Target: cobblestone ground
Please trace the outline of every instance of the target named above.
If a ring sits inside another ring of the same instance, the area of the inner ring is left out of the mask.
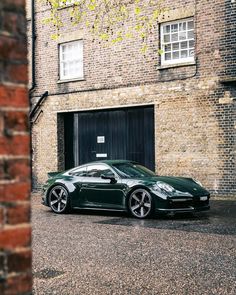
[[[212,208],[210,212],[193,215],[183,215],[145,220],[138,220],[123,214],[86,211],[77,211],[67,215],[57,215],[51,212],[50,209],[41,205],[39,196],[32,196],[33,247],[34,295],[45,295],[58,294],[63,295],[118,294],[141,295],[167,294],[184,295],[207,295],[236,294],[236,230],[235,226],[236,216],[236,201],[230,200],[215,200],[211,202]]]

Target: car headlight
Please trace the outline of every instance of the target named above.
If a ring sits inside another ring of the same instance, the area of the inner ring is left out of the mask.
[[[157,187],[169,193],[174,192],[175,190],[172,186],[166,183],[158,181],[156,184]]]
[[[195,179],[192,180],[197,184],[202,187],[202,186],[201,182]]]

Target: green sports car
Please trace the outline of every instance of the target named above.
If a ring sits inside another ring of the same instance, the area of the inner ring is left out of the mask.
[[[209,202],[210,194],[199,182],[191,178],[177,177],[158,176],[153,172],[141,165],[135,162],[123,160],[103,160],[105,161],[94,162],[79,166],[64,172],[54,172],[48,173],[49,178],[44,187],[43,204],[50,207],[56,213],[64,213],[73,208],[84,209],[108,210],[121,211],[128,211],[134,216],[141,219],[149,217],[153,213],[189,212],[209,210]]]

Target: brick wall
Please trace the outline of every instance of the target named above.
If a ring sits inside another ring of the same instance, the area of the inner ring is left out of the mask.
[[[28,125],[28,103],[27,74],[27,61],[25,17],[25,5],[24,0],[1,0],[0,5],[0,112],[0,295],[31,294],[31,253],[30,242],[31,238],[30,215],[30,201],[29,197],[30,189],[30,162],[29,149],[30,143]]]
[[[186,13],[193,16],[195,21],[196,55],[196,64],[178,67],[160,68],[160,57],[156,54],[159,44],[159,27],[151,38],[148,51],[146,56],[140,55],[140,43],[136,40],[122,44],[112,48],[106,48],[92,41],[83,29],[71,25],[66,13],[67,8],[60,11],[66,24],[62,30],[62,38],[55,42],[51,40],[50,36],[53,32],[53,28],[43,25],[42,19],[50,14],[48,8],[36,5],[36,82],[37,86],[32,96],[33,103],[46,91],[50,93],[43,105],[41,115],[33,126],[34,174],[35,185],[41,185],[45,180],[48,171],[63,169],[63,130],[59,112],[68,111],[138,105],[152,103],[155,107],[155,163],[157,174],[191,176],[197,178],[211,191],[218,194],[236,194],[236,105],[235,39],[236,23],[235,14],[236,4],[229,0],[197,0],[175,1],[165,0],[164,5],[170,9],[163,17],[164,21],[182,18]],[[84,38],[84,59],[85,79],[81,81],[62,83],[58,83],[58,43],[68,39]]]
[[[93,42],[87,32],[81,27],[71,25],[68,15],[68,7],[59,11],[63,20],[66,24],[61,31],[61,38],[56,41],[52,41],[50,37],[54,32],[54,27],[43,24],[43,19],[49,16],[50,11],[47,6],[42,6],[41,1],[36,1],[36,32],[37,36],[36,45],[37,49],[36,60],[37,89],[33,96],[41,95],[47,89],[51,94],[62,93],[66,93],[79,90],[97,89],[135,85],[135,84],[154,83],[174,79],[190,77],[196,73],[196,65],[185,67],[171,68],[163,70],[159,69],[160,61],[160,56],[157,56],[157,50],[159,46],[159,29],[157,25],[156,33],[149,39],[149,48],[145,57],[140,53],[141,43],[137,40],[127,41],[113,47],[109,47]],[[172,1],[166,0],[163,5],[169,9],[169,15],[174,16],[176,19],[184,17],[182,11],[188,9],[190,14],[195,18],[195,33],[197,41],[196,49],[197,63],[197,76],[203,77],[220,76],[226,73],[235,77],[236,73],[231,69],[235,67],[235,53],[234,49],[235,41],[235,14],[236,4],[231,2],[231,0],[215,0],[210,2],[206,0],[190,0],[184,1],[178,0]],[[84,40],[84,80],[71,83],[58,83],[59,78],[58,73],[59,66],[58,57],[58,44],[66,40],[72,40],[77,38]],[[163,20],[169,20],[168,16]]]

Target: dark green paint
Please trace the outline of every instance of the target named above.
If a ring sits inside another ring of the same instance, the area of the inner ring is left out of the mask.
[[[71,199],[71,207],[88,208],[98,208],[122,210],[127,210],[127,199],[130,193],[135,189],[140,187],[144,188],[150,192],[152,196],[156,210],[171,209],[173,205],[172,199],[175,199],[185,197],[197,205],[196,211],[206,210],[208,209],[209,199],[201,204],[199,201],[199,196],[210,196],[208,191],[196,183],[191,178],[162,176],[155,176],[136,178],[126,178],[116,177],[115,183],[111,183],[111,180],[107,179],[88,177],[82,177],[70,175],[70,171],[74,170],[75,168],[67,171],[58,173],[59,172],[48,173],[49,178],[44,187],[45,195],[44,204],[48,206],[47,197],[51,187],[57,184],[61,184],[67,188]],[[164,191],[153,191],[153,187],[156,185],[157,181],[161,181],[170,185],[178,192],[169,193]],[[122,163],[131,163],[130,161],[122,160],[106,160],[104,161],[94,162],[89,164],[99,163],[111,166]],[[193,196],[186,197],[186,192]]]

